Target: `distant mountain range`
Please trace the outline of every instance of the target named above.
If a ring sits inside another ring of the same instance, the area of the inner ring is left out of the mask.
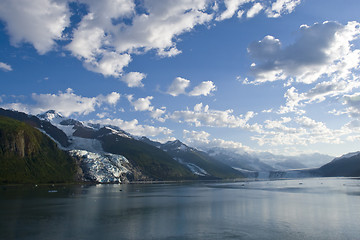
[[[308,177],[313,176],[360,176],[360,153],[356,153],[345,155],[330,162],[330,157],[323,155],[305,155],[297,157],[278,156],[266,153],[259,154],[239,153],[226,149],[216,148],[200,150],[186,145],[178,140],[165,143],[156,142],[144,137],[134,136],[115,126],[86,123],[64,117],[52,110],[36,116],[0,108],[0,137],[1,141],[0,156],[0,183],[23,182],[66,182],[78,180],[83,181],[107,183],[138,181],[159,181],[235,179],[247,177],[256,178]],[[309,165],[306,160],[318,157],[321,162],[328,159],[328,163],[320,167],[308,169]],[[18,138],[20,133],[33,137]],[[20,151],[18,146],[26,146]],[[34,142],[37,147],[31,147]]]

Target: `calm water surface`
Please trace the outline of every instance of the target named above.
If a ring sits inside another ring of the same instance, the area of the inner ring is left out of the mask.
[[[149,184],[113,185],[40,187],[0,187],[0,239],[140,239],[360,239],[360,179],[308,179],[301,180],[264,181],[228,183]]]

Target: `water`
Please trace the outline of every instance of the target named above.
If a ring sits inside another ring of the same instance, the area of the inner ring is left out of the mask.
[[[0,239],[159,239],[358,239],[360,235],[360,179],[306,179],[298,180],[265,181],[229,183],[148,184],[79,186],[5,187],[0,187]]]

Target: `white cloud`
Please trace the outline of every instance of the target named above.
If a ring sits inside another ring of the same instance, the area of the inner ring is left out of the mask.
[[[215,19],[218,21],[222,21],[226,19],[232,18],[235,13],[240,7],[246,3],[253,1],[251,0],[225,0],[224,2],[226,9],[225,11],[221,13],[222,14]]]
[[[113,92],[105,96],[101,95],[94,97],[83,97],[75,94],[72,89],[69,88],[64,92],[59,91],[58,94],[39,94],[33,93],[31,97],[35,104],[27,104],[17,103],[3,104],[2,107],[7,108],[13,109],[18,111],[33,114],[37,114],[42,113],[49,110],[55,110],[63,115],[63,116],[67,117],[73,114],[86,115],[96,110],[96,107],[101,106],[105,103],[106,104],[115,105],[120,97],[120,93]]]
[[[3,62],[0,62],[0,70],[7,71],[12,71],[13,70],[11,66],[11,65],[8,64]]]
[[[146,74],[138,72],[129,72],[121,78],[121,81],[125,82],[128,86],[129,87],[142,87],[145,85],[142,82],[143,79],[146,78]]]
[[[177,96],[181,94],[186,94],[186,89],[190,84],[190,80],[185,79],[180,77],[176,77],[173,81],[171,85],[169,87],[167,91],[167,93],[173,96]]]
[[[196,86],[188,93],[186,91],[190,84],[190,80],[185,79],[180,77],[178,77],[174,79],[172,83],[169,87],[167,91],[167,93],[173,96],[177,96],[181,94],[185,94],[191,96],[199,96],[203,95],[206,96],[210,94],[212,92],[216,90],[216,88],[215,84],[211,81],[204,81],[198,85]]]
[[[274,2],[273,2],[271,6],[266,11],[268,17],[276,18],[281,16],[282,14],[286,13],[286,14],[290,13],[294,11],[295,7],[301,3],[301,0],[278,0]]]
[[[299,32],[300,36],[295,43],[284,48],[281,45],[281,41],[271,36],[267,36],[262,40],[251,44],[248,48],[249,54],[259,62],[251,66],[251,73],[256,79],[252,82],[256,84],[270,81],[283,80],[288,78],[292,78],[297,82],[309,84],[314,82],[325,76],[335,80],[344,79],[349,77],[354,69],[358,68],[360,61],[360,49],[353,50],[353,46],[351,42],[359,38],[360,30],[360,24],[356,22],[348,22],[347,25],[342,25],[336,22],[326,22],[322,23],[317,23],[312,26],[302,25]]]
[[[251,139],[256,141],[260,146],[264,145],[271,146],[308,146],[314,144],[322,143],[331,144],[338,144],[343,143],[342,137],[347,135],[349,133],[348,129],[344,128],[338,129],[329,129],[325,123],[317,121],[305,116],[301,116],[293,119],[288,117],[284,117],[279,120],[269,120],[265,121],[265,125],[263,129],[259,135],[253,136],[252,135]]]
[[[260,14],[261,9],[262,11],[264,7],[263,6],[261,3],[258,2],[256,3],[248,10],[247,15],[246,13],[247,18],[252,18],[258,14],[259,12]]]
[[[37,114],[42,113],[48,110],[55,110],[63,115],[67,117],[74,113],[87,115],[91,112],[95,111],[95,107],[98,105],[98,101],[96,97],[90,98],[84,97],[74,94],[72,89],[68,88],[65,92],[60,92],[57,94],[40,94],[32,93],[32,99],[36,102],[33,105],[29,104],[24,104],[18,103],[6,104],[2,107],[14,109],[18,111],[25,112],[33,114]]]
[[[163,107],[159,109],[154,109],[150,114],[151,117],[159,121],[160,122],[165,122],[165,121],[168,117],[167,115],[163,116],[166,112],[166,109],[167,108]]]
[[[76,56],[84,62],[84,66],[89,70],[101,73],[106,76],[120,77],[124,67],[128,65],[131,60],[130,55],[146,52],[153,49],[157,51],[158,55],[164,57],[172,57],[182,52],[176,48],[176,36],[192,30],[194,26],[208,22],[212,19],[212,15],[208,14],[203,11],[208,5],[207,0],[186,1],[188,0],[174,1],[160,1],[148,0],[138,4],[147,13],[137,14],[135,10],[135,3],[130,0],[124,0],[112,1],[109,0],[105,1],[81,1],[89,6],[89,12],[81,21],[78,28],[74,32],[72,41],[67,48]],[[120,19],[126,18],[131,20],[131,24],[127,24]],[[114,24],[113,19],[119,19],[118,23]]]
[[[243,14],[244,16],[245,11],[241,10],[240,9],[237,13],[237,18],[240,18],[238,19],[242,18]]]
[[[198,96],[202,95],[206,96],[210,94],[211,92],[216,90],[216,88],[215,84],[211,81],[205,81],[199,84],[199,85],[194,87],[194,89],[190,92],[189,93],[190,96]]]
[[[176,36],[189,31],[195,26],[199,24],[204,24],[212,19],[212,15],[203,11],[208,7],[208,2],[205,0],[200,0],[190,1],[186,0],[170,1],[165,1],[149,0],[144,2],[143,6],[146,10],[147,14],[135,15],[132,21],[132,25],[126,27],[119,33],[115,42],[116,49],[121,52],[128,51],[133,52],[141,48],[146,51],[152,49],[162,52],[162,55],[169,51],[173,52],[177,54],[175,42],[174,41]]]
[[[108,116],[109,114],[105,112],[101,112],[103,113],[97,113],[96,116],[100,118],[104,118]]]
[[[158,108],[153,108],[155,107],[151,105],[151,101],[153,98],[153,96],[148,96],[144,98],[139,98],[135,100],[134,99],[133,95],[128,95],[127,98],[130,103],[134,108],[135,111],[149,111],[152,118],[155,119],[160,122],[166,122],[164,121],[169,118],[168,117],[165,113],[166,113],[166,107]]]
[[[121,96],[120,94],[116,92],[113,92],[111,93],[106,96],[99,95],[97,98],[98,98],[98,101],[105,102],[111,105],[116,105],[118,101],[119,101]]]
[[[69,6],[70,0],[20,0],[16,1],[4,0],[0,2],[0,18],[4,20],[13,45],[17,46],[22,42],[27,42],[33,45],[39,54],[43,54],[57,47],[62,47],[55,42],[62,39],[70,42],[63,49],[70,51],[72,55],[79,59],[87,70],[96,72],[104,75],[118,78],[122,77],[124,69],[132,60],[133,55],[142,54],[151,50],[161,57],[171,57],[180,54],[181,50],[177,49],[178,37],[182,34],[193,30],[195,26],[207,24],[214,20],[220,21],[230,18],[237,12],[239,18],[246,11],[239,8],[255,0],[224,0],[225,11],[221,12],[217,1],[211,0],[171,0],[167,1],[151,0],[138,1],[128,0],[80,0],[70,6],[76,8],[81,4],[86,5],[86,11],[77,25],[73,29],[70,23],[70,18],[76,11],[70,11]],[[255,2],[247,13],[247,17],[253,17],[263,8],[268,7],[266,3]],[[273,6],[275,12],[279,14],[291,12],[294,7],[290,0],[286,0],[281,8]],[[137,86],[142,86],[141,81],[127,81],[128,85]]]
[[[355,93],[351,95],[345,95],[344,98],[344,103],[342,103],[348,107],[346,109],[345,112],[348,113],[351,117],[356,118],[360,118],[360,93]]]
[[[134,108],[135,111],[151,111],[155,108],[152,106],[151,105],[151,101],[153,98],[153,96],[148,96],[144,98],[139,98],[135,100],[133,100],[133,95],[129,95],[128,98],[129,101]]]
[[[121,54],[114,52],[104,52],[99,56],[101,56],[100,60],[98,60],[86,59],[84,63],[85,68],[91,71],[95,72],[100,73],[106,77],[112,76],[115,77],[120,77],[123,71],[123,68],[128,65],[131,61],[131,56],[128,54]]]
[[[74,30],[73,36],[71,41],[66,48],[71,51],[74,56],[83,61],[86,69],[102,74],[106,76],[120,77],[124,69],[131,61],[131,56],[125,52],[121,52],[114,50],[113,39],[115,34],[118,30],[116,26],[112,24],[113,19],[131,16],[134,12],[135,5],[132,0],[121,0],[113,1],[109,0],[99,1],[90,0],[88,1],[81,1],[88,6],[88,13],[81,21],[78,28]]]
[[[183,130],[183,137],[184,137],[186,142],[189,143],[207,144],[211,141],[209,140],[210,134],[204,131],[193,131]]]
[[[107,118],[105,119],[95,120],[91,120],[88,122],[95,123],[99,123],[105,125],[111,125],[116,126],[129,133],[138,136],[143,136],[152,137],[160,135],[171,135],[173,131],[165,127],[156,127],[148,125],[143,125],[139,124],[138,120],[134,119],[130,121],[125,121],[121,119],[113,119]]]
[[[329,97],[338,97],[350,92],[351,92],[355,89],[360,87],[360,81],[356,78],[352,77],[346,80],[333,80],[321,82],[317,84],[312,88],[306,92],[302,93],[298,93],[297,89],[294,87],[289,88],[285,94],[286,102],[285,106],[281,106],[280,110],[278,112],[282,114],[290,112],[296,112],[300,114],[304,113],[304,111],[299,109],[299,107],[303,107],[307,105],[315,102],[319,103],[325,100]]]
[[[194,106],[194,111],[188,110],[178,111],[174,111],[170,116],[170,118],[175,120],[182,121],[193,124],[197,127],[203,126],[216,127],[240,128],[244,128],[254,130],[258,130],[258,124],[251,125],[247,123],[248,121],[256,115],[254,112],[250,111],[243,115],[236,116],[232,115],[233,111],[231,109],[223,111],[217,110],[211,110],[208,105],[205,106],[201,103]]]
[[[249,152],[254,151],[249,147],[245,145],[244,146],[241,142],[231,141],[225,140],[217,138],[211,138],[209,133],[208,133],[204,131],[193,131],[183,130],[183,136],[185,143],[186,143],[195,147],[206,149],[217,148],[222,148],[235,150],[237,152]]]
[[[293,12],[296,6],[298,6],[301,2],[301,0],[284,0],[266,1],[244,0],[224,0],[223,2],[225,9],[222,13],[218,13],[218,4],[214,10],[217,14],[216,21],[222,21],[233,17],[237,12],[237,17],[241,18],[246,11],[247,18],[251,18],[257,15],[264,9],[267,17],[275,18],[279,17],[284,14],[289,14]],[[251,5],[249,6],[250,3],[254,3]]]
[[[11,44],[17,46],[24,41],[32,44],[38,52],[40,54],[44,54],[53,49],[56,44],[55,40],[61,39],[63,30],[70,24],[70,13],[66,2],[62,1],[40,0],[19,0],[15,1],[11,0],[2,0],[0,3],[0,18],[6,22],[6,28],[10,36]]]

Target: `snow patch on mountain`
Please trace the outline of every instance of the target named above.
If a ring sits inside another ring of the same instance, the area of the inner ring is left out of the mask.
[[[68,137],[73,135],[73,133],[77,130],[73,127],[75,126],[68,125],[54,124],[53,124],[54,125],[64,132]]]
[[[106,153],[97,153],[91,152],[84,150],[72,150],[68,152],[80,161],[80,165],[84,173],[84,177],[86,181],[93,181],[101,183],[118,183],[129,182],[128,176],[131,175],[131,171],[128,169],[129,161],[123,156],[114,154]]]
[[[345,154],[339,157],[333,159],[333,161],[337,161],[345,158],[350,158],[359,154],[360,154],[360,151],[356,151],[358,152],[353,152]]]
[[[105,126],[105,129],[107,129],[111,131],[112,132],[108,134],[113,134],[118,136],[126,138],[130,138],[130,139],[132,138],[129,134],[122,130],[118,129],[114,129],[114,127],[112,126]]]
[[[49,122],[59,124],[63,119],[64,121],[64,117],[59,113],[54,110],[48,110],[47,112],[40,114],[37,115],[37,116],[39,119],[49,121]]]
[[[76,150],[74,149],[82,150],[86,150],[86,151],[99,153],[103,152],[103,150],[102,145],[100,141],[96,139],[90,139],[72,136],[71,139],[72,145],[71,143],[70,149]]]
[[[186,162],[184,160],[180,158],[173,158],[177,161],[188,168],[193,174],[200,176],[205,176],[209,175],[206,170],[203,169],[195,164]]]

